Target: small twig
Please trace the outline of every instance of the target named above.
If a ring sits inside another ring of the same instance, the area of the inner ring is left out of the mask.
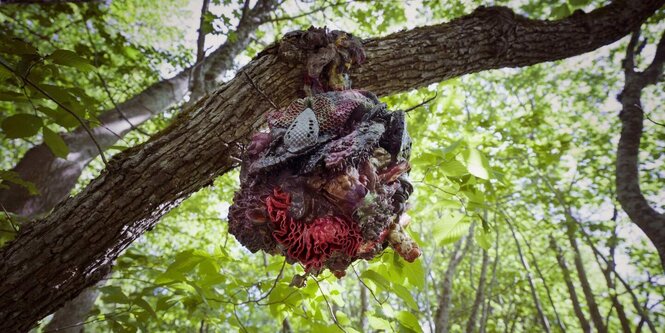
[[[288,20],[291,21],[295,19],[310,15],[315,13],[320,12],[333,7],[345,5],[355,2],[364,2],[361,0],[353,0],[349,1],[338,2],[319,7],[313,10],[292,16],[288,16],[278,17],[266,20],[264,22],[276,22]]]
[[[44,333],[56,332],[70,328],[79,327],[79,326],[83,326],[90,323],[107,321],[110,318],[119,316],[125,313],[131,312],[132,306],[131,304],[126,310],[121,311],[108,314],[102,314],[103,318],[98,318],[82,322],[81,322],[71,325],[58,328],[44,331]]]
[[[48,98],[54,102],[63,109],[67,112],[74,116],[77,120],[83,127],[88,134],[95,145],[98,149],[102,160],[105,165],[108,165],[108,163],[103,152],[103,150],[95,138],[92,132],[85,122],[80,116],[58,101],[48,93],[36,84],[26,77],[20,75],[10,66],[2,59],[0,57],[0,64],[12,73],[18,77],[22,79],[22,81],[28,84]]]
[[[355,267],[356,266],[351,265],[352,269],[355,275],[359,281],[370,293],[376,302],[382,305],[385,301],[386,300],[382,301],[378,299],[378,298],[373,291],[364,281],[359,275],[356,270]]]
[[[275,110],[279,110],[279,109],[275,103],[260,89],[259,88],[251,78],[247,72],[243,71],[247,79],[256,91],[260,93],[271,105]]]
[[[103,89],[108,97],[112,105],[123,120],[128,123],[131,129],[136,131],[144,135],[149,136],[149,134],[135,126],[131,122],[121,110],[115,101],[109,88],[106,81],[98,71],[95,71],[95,73],[102,85]],[[92,35],[86,21],[85,20],[83,26],[85,27],[87,34],[89,43],[94,53],[97,53],[96,47],[94,41],[93,43]],[[102,126],[121,140],[127,142],[119,135],[110,129],[105,126]]]
[[[644,113],[645,118],[651,122],[656,125],[665,127],[665,123],[661,123],[656,121],[649,117],[650,116],[646,113]]]
[[[435,91],[435,95],[432,97],[426,100],[425,100],[419,104],[404,110],[404,113],[407,113],[424,105],[430,102],[436,98],[437,98],[438,94],[438,91]]]
[[[238,306],[234,305],[233,308],[233,312],[235,317],[239,324],[242,329],[243,332],[248,332],[245,326],[244,326],[237,313],[236,307]]]
[[[18,228],[11,217],[8,213],[4,206],[1,202],[0,205],[0,206],[4,212],[6,216],[7,217],[10,224],[14,230],[14,232],[18,232]]]
[[[332,318],[334,322],[342,331],[346,333],[347,332],[341,325],[338,321],[330,303],[318,280],[315,276],[311,276],[316,283],[324,299],[331,314]]]

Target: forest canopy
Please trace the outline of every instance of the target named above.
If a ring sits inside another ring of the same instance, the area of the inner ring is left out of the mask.
[[[283,0],[43,1],[0,1],[0,332],[535,332],[661,332],[665,327],[665,127],[663,76],[665,41],[664,0],[450,1]],[[240,166],[255,131],[267,131],[266,115],[301,97],[306,63],[286,62],[278,51],[292,33],[312,26],[347,32],[359,40],[365,60],[348,68],[353,88],[370,91],[390,110],[404,110],[411,142],[409,179],[414,189],[405,207],[412,220],[406,232],[417,243],[422,256],[409,263],[390,247],[372,259],[354,261],[343,274],[326,271],[294,283],[305,271],[304,265],[289,263],[281,256],[247,250],[229,231],[229,210],[240,187]]]

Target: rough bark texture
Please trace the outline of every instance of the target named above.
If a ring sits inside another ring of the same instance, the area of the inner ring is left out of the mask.
[[[28,196],[25,190],[15,186],[6,191],[0,191],[0,197],[11,203],[11,207],[19,209],[18,213],[26,217],[30,217],[50,211],[56,204],[64,199],[74,186],[83,169],[98,153],[97,149],[91,149],[94,144],[87,135],[72,138],[79,144],[74,143],[69,146],[83,147],[90,154],[84,157],[79,154],[80,163],[71,163],[67,160],[57,158],[47,149],[38,150],[36,154],[32,153],[25,156],[48,160],[54,165],[63,165],[61,173],[55,172],[40,174],[49,164],[32,164],[31,160],[23,161],[22,166],[27,167],[16,171],[40,176],[39,180],[32,180],[41,191],[49,195]],[[266,18],[271,8],[272,1],[264,1],[252,11],[246,8],[236,30],[239,34],[240,38],[232,42],[226,42],[206,60],[204,51],[205,35],[203,28],[205,14],[208,10],[209,0],[204,0],[202,5],[196,59],[196,63],[191,70],[192,79],[189,84],[190,102],[205,94],[204,85],[193,79],[198,78],[202,81],[205,61],[209,62],[218,59],[224,59],[214,67],[209,67],[205,70],[219,74],[232,68],[233,59],[247,46],[253,33]],[[154,110],[144,104],[145,109],[126,103],[106,112],[102,117],[109,115],[121,116],[122,119],[110,118],[104,127],[96,128],[97,138],[104,137],[104,149],[118,140],[117,136],[123,136],[140,124],[157,114],[165,111],[178,102],[177,98],[181,98],[183,93],[177,91],[187,87],[177,83],[170,97],[155,93],[154,85],[133,99],[146,98],[161,99],[161,109]],[[53,318],[46,327],[46,331],[71,332],[83,332],[80,323],[84,322],[93,307],[99,292],[95,289],[88,288],[53,314]],[[179,76],[189,74],[190,69],[188,69],[175,78],[163,81],[158,85],[162,86],[169,82],[180,81]],[[137,120],[136,117],[144,113],[146,108],[151,110],[149,114]],[[112,133],[105,128],[116,128],[121,127],[118,132]],[[40,157],[40,153],[46,155]]]
[[[622,110],[619,116],[622,124],[622,129],[617,151],[616,172],[616,179],[617,197],[623,209],[634,223],[642,230],[652,242],[658,251],[663,269],[665,269],[665,214],[658,212],[650,206],[640,189],[639,178],[639,163],[638,159],[640,142],[643,130],[644,113],[641,103],[641,93],[646,86],[657,83],[663,73],[663,64],[665,60],[665,34],[658,45],[655,57],[647,69],[642,72],[635,71],[634,54],[639,34],[635,34],[628,46],[627,55],[624,63],[625,85],[619,99],[622,105]]]
[[[583,332],[591,332],[590,322],[587,320],[580,304],[578,296],[570,274],[570,270],[566,262],[561,249],[556,242],[555,238],[550,234],[550,247],[555,251],[556,255],[557,261],[561,269],[570,297],[571,301],[573,304],[574,311],[580,323]]]
[[[45,219],[25,225],[14,240],[0,250],[0,331],[19,332],[28,330],[38,320],[101,279],[110,269],[111,262],[136,238],[153,227],[159,218],[193,192],[209,184],[218,176],[235,167],[235,158],[251,133],[263,124],[262,116],[271,105],[257,93],[250,80],[281,107],[296,97],[302,83],[302,68],[281,62],[272,52],[265,52],[248,64],[238,76],[183,113],[172,125],[143,144],[119,154],[102,174],[78,195],[63,202]],[[365,42],[367,62],[351,75],[355,86],[383,95],[411,89],[465,74],[495,68],[523,66],[560,59],[590,51],[619,39],[637,26],[663,4],[665,0],[647,0],[638,2],[618,1],[588,14],[576,14],[561,21],[536,21],[517,16],[505,8],[482,8],[469,15],[444,24],[404,31]]]
[[[447,333],[449,328],[450,311],[451,301],[453,293],[453,283],[454,277],[457,267],[470,248],[473,240],[473,232],[474,226],[472,225],[467,236],[457,241],[451,254],[448,266],[445,272],[443,281],[441,283],[441,293],[437,302],[438,306],[435,316],[435,333]],[[465,242],[464,248],[460,248],[463,242]]]
[[[254,32],[260,24],[268,19],[268,15],[275,6],[276,0],[261,0],[247,15],[243,16],[236,28],[237,40],[225,43],[194,67],[186,69],[172,78],[155,83],[139,94],[113,108],[102,113],[98,118],[102,125],[92,130],[97,141],[103,149],[110,147],[131,130],[158,114],[162,113],[177,105],[192,88],[190,100],[194,101],[205,94],[205,89],[194,87],[190,77],[197,73],[209,76],[215,79],[233,68],[233,59],[247,47]],[[31,196],[25,188],[11,183],[8,189],[0,191],[0,200],[7,210],[27,218],[36,218],[49,212],[60,202],[66,198],[74,187],[83,169],[100,153],[84,128],[79,128],[71,133],[62,135],[69,148],[68,159],[56,158],[45,144],[37,145],[28,151],[13,170],[25,180],[34,183],[40,192],[39,196]]]

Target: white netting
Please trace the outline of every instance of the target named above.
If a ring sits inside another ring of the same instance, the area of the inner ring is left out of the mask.
[[[316,116],[311,108],[306,108],[293,122],[289,127],[284,137],[284,142],[289,152],[297,152],[312,146],[317,142],[319,133],[319,125]]]

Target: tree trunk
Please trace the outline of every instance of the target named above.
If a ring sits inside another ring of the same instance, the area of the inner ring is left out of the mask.
[[[557,308],[553,299],[552,294],[544,275],[539,266],[537,258],[534,254],[529,242],[523,237],[522,237],[525,245],[534,265],[534,267],[538,276],[542,282],[546,292],[548,299],[556,318],[557,325],[562,332],[566,332],[565,326],[558,312]]]
[[[368,320],[367,316],[368,306],[368,298],[367,291],[363,284],[359,282],[360,294],[360,301],[359,322],[359,326],[362,332],[366,332],[368,329]]]
[[[657,331],[654,324],[650,319],[648,310],[641,305],[633,289],[621,275],[616,271],[613,256],[613,249],[610,247],[610,258],[608,259],[599,251],[587,233],[582,230],[582,234],[586,241],[587,245],[591,248],[600,267],[602,268],[601,260],[605,263],[605,267],[624,287],[627,292],[631,297],[632,302],[637,314],[639,314],[641,318],[641,322],[646,322],[651,332],[656,333]],[[616,289],[614,281],[612,280],[611,284]],[[617,291],[613,297],[617,297],[619,291]],[[616,237],[615,233],[613,237]],[[622,328],[624,325],[622,322]]]
[[[215,79],[233,68],[233,62],[236,56],[246,49],[257,27],[267,19],[269,14],[274,7],[276,0],[260,0],[254,8],[246,16],[241,19],[235,31],[237,38],[234,42],[228,41],[213,52],[200,63],[183,71],[171,78],[155,83],[139,94],[98,116],[101,125],[92,129],[95,139],[103,149],[109,148],[129,132],[154,116],[165,112],[180,103],[192,87],[190,78],[194,71]],[[83,169],[98,155],[99,151],[84,128],[79,128],[62,136],[69,148],[67,159],[56,158],[45,144],[36,145],[28,151],[13,169],[24,180],[34,183],[40,194],[32,197],[26,189],[10,182],[8,189],[0,189],[0,200],[7,210],[30,219],[45,215],[68,196],[79,178]],[[189,98],[193,102],[204,93],[203,88],[197,88]]]
[[[476,295],[469,318],[467,322],[466,331],[468,333],[474,333],[476,328],[476,321],[478,313],[482,303],[484,302],[485,296],[484,294],[488,263],[489,263],[489,256],[488,251],[484,250],[483,249],[483,253],[481,267],[481,271],[478,284],[478,288],[476,290]]]
[[[589,281],[586,272],[581,256],[581,255],[574,232],[576,228],[569,216],[567,218],[567,230],[566,234],[572,249],[573,249],[573,256],[578,278],[580,282],[591,317],[597,332],[602,333],[606,333],[607,329],[605,325],[599,309]]]
[[[143,144],[118,154],[105,171],[74,198],[64,201],[44,220],[26,224],[19,232],[16,238],[0,250],[0,331],[19,332],[28,330],[40,319],[101,279],[110,269],[110,263],[136,238],[153,227],[159,218],[195,191],[210,184],[216,177],[234,168],[243,143],[247,142],[249,135],[264,123],[262,117],[271,104],[254,90],[261,89],[280,107],[295,99],[302,84],[302,65],[287,64],[279,60],[273,48],[264,52],[242,69],[238,76],[183,113],[167,128]],[[616,1],[588,14],[577,14],[559,21],[540,21],[526,19],[505,8],[480,8],[471,14],[447,23],[400,32],[364,42],[368,61],[350,76],[356,86],[383,95],[420,87],[461,75],[494,68],[523,66],[560,59],[590,51],[614,41],[631,31],[663,4],[665,0],[647,0],[642,2]]]
[[[26,173],[40,177],[34,182],[41,192],[49,195],[28,196],[16,186],[4,191],[0,190],[0,197],[10,203],[10,211],[20,207],[17,213],[29,218],[50,211],[56,203],[64,199],[73,188],[84,167],[96,156],[99,151],[88,146],[89,157],[71,165],[66,160],[55,157],[47,150],[37,150],[47,155],[35,158],[42,160],[49,160],[54,164],[64,163],[70,166],[60,170],[62,174],[55,172],[40,174],[47,165],[34,165],[31,160],[23,161],[24,169],[15,169],[19,174]],[[269,12],[270,6],[257,6],[255,10],[244,15],[236,28],[240,38],[232,42],[228,41],[208,58],[208,62],[218,59],[223,59],[219,66],[207,68],[209,72],[221,73],[232,68],[233,60],[249,43],[252,35]],[[96,138],[105,137],[103,148],[107,148],[141,123],[153,116],[168,110],[170,106],[163,107],[156,112],[151,112],[148,117],[144,117],[137,121],[136,116],[145,113],[144,109],[126,103],[106,112],[99,118],[103,119],[109,115],[122,117],[106,122],[103,126],[95,129],[99,134]],[[62,329],[85,321],[95,302],[98,291],[87,289],[56,312],[47,326],[47,330],[62,332],[79,332],[81,328],[74,327]],[[196,63],[192,70],[195,78],[203,75],[204,61],[204,46],[205,36],[201,26],[198,34]],[[152,96],[155,92],[154,85],[136,97],[145,96],[145,99],[163,97],[162,104],[167,106],[167,102],[173,105],[179,102],[175,97],[183,94],[173,92],[173,98],[164,98],[163,94]],[[190,101],[203,95],[201,84],[197,85],[194,81],[187,90],[191,90]],[[208,9],[209,0],[204,0],[201,11],[201,24],[204,20],[204,16]],[[93,144],[88,136],[78,136],[77,139],[87,141],[89,146]],[[160,84],[175,80],[179,76],[160,82]],[[112,134],[106,128],[115,128]],[[180,74],[185,77],[183,73],[189,73],[189,69]],[[75,142],[69,146],[78,146]],[[77,171],[72,173],[74,167]],[[25,207],[37,207],[33,209]],[[141,105],[145,107],[144,101]]]
[[[84,328],[83,324],[92,309],[100,291],[95,287],[89,287],[72,300],[66,304],[56,312],[51,320],[44,329],[44,332],[73,333],[80,333],[84,332]]]
[[[495,240],[495,255],[493,261],[492,270],[492,274],[489,286],[487,293],[486,301],[484,304],[481,318],[479,328],[479,333],[485,333],[485,330],[489,316],[491,312],[491,302],[493,293],[493,289],[496,283],[496,274],[499,261],[499,232],[497,227],[497,230]]]
[[[561,249],[556,242],[555,238],[550,234],[550,247],[555,251],[556,255],[557,261],[562,271],[564,278],[575,313],[580,323],[583,332],[591,333],[590,323],[586,318],[583,311],[578,298],[577,293],[570,274],[570,271],[564,257]]]
[[[438,303],[435,320],[435,333],[448,333],[450,308],[453,291],[453,281],[456,269],[459,264],[469,250],[473,239],[473,233],[474,227],[472,223],[469,233],[466,237],[461,239],[455,243],[454,249],[450,256],[450,259],[441,286],[441,293],[437,303]],[[464,248],[460,248],[463,242],[465,242]]]
[[[543,310],[532,278],[530,269],[528,263],[524,257],[522,250],[514,229],[514,227],[506,218],[506,222],[508,225],[516,245],[517,250],[520,261],[525,270],[527,280],[538,317],[539,320],[542,325],[545,332],[551,332],[549,322]]]
[[[641,191],[639,181],[639,162],[638,157],[641,138],[643,130],[644,113],[641,102],[641,94],[643,89],[649,85],[656,84],[662,75],[665,58],[665,33],[657,46],[656,54],[651,64],[642,72],[635,71],[634,54],[639,34],[636,33],[629,44],[626,58],[624,62],[625,86],[619,97],[622,106],[622,110],[619,115],[622,125],[621,134],[617,149],[616,172],[616,180],[617,198],[624,210],[630,218],[647,236],[655,246],[660,256],[662,268],[665,269],[665,213],[660,213],[651,207]]]

